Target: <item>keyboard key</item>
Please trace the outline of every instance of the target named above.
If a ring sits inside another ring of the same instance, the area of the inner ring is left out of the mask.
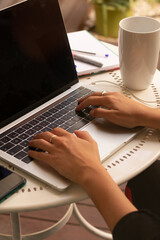
[[[10,132],[12,133],[8,134],[8,137],[12,138],[12,139],[18,136],[18,133],[14,132]]]
[[[49,124],[46,128],[51,130],[57,127],[58,127],[58,123],[57,125],[54,121],[54,123]],[[47,129],[46,131],[48,131]]]
[[[20,161],[22,161],[26,163],[27,164],[29,164],[32,160],[33,162],[33,158],[32,158],[28,156],[27,156]]]
[[[32,120],[28,123],[32,126],[33,126],[37,124],[38,124],[39,121],[35,119]]]
[[[12,155],[14,155],[23,149],[23,147],[19,145],[18,145],[14,147],[8,151],[6,152]]]
[[[41,115],[35,118],[39,121],[43,121],[45,118],[45,117]]]
[[[72,119],[69,120],[64,123],[69,126],[71,126],[75,124],[75,120],[74,122]]]
[[[28,145],[28,141],[26,140],[20,143],[20,145],[24,147],[27,147]]]
[[[16,144],[20,143],[22,140],[20,138],[16,138],[12,140],[11,143]]]
[[[58,114],[64,115],[64,114],[68,113],[68,110],[64,108],[58,112],[60,113]]]
[[[25,132],[28,136],[31,136],[35,134],[36,132],[36,130],[34,129],[29,129],[29,130]]]
[[[78,104],[77,100],[71,103],[74,108],[76,108]]]
[[[63,104],[65,107],[70,104],[70,100],[69,102],[68,99],[64,101],[63,100]]]
[[[61,117],[62,115],[63,117],[63,114],[58,112],[54,114],[53,113],[53,117],[56,119]]]
[[[60,119],[63,119],[65,121],[69,120],[71,117],[69,115],[65,115]]]
[[[50,124],[48,123],[50,122],[43,120],[45,121],[43,121],[39,124],[44,127],[45,127]]]
[[[49,131],[49,133],[52,129],[53,131],[53,128],[48,126],[46,128],[45,126],[42,130],[42,132],[44,132]]]
[[[65,109],[69,111],[70,111],[74,109],[74,105],[73,107],[71,103],[70,105],[68,105]]]
[[[71,93],[75,94],[83,90],[85,88],[82,86],[78,88]]]
[[[36,132],[41,130],[43,127],[44,126],[38,125],[37,125],[33,127],[33,130],[37,131]]]
[[[42,114],[43,118],[44,116],[45,118],[50,116],[52,114],[48,111],[47,111]]]
[[[92,93],[94,92],[86,88],[85,88],[80,92],[84,95],[87,95]]]
[[[7,136],[6,136],[2,138],[1,137],[1,142],[6,143],[12,139]]]
[[[81,117],[77,115],[76,115],[71,119],[75,122],[79,122],[77,121],[81,120]]]
[[[54,123],[58,125],[56,126],[58,126],[64,123],[64,120],[63,119],[59,119],[54,122]]]
[[[72,96],[73,97],[68,98],[68,101],[72,102],[71,103],[77,100],[77,98],[76,98]]]
[[[51,123],[57,119],[53,116],[51,116],[47,118],[46,121],[49,121],[47,122]]]
[[[33,135],[30,136],[25,140],[28,141],[28,142],[33,139]]]
[[[81,98],[82,96],[83,98],[83,93],[80,92],[76,94],[73,96],[77,99]]]
[[[15,132],[19,134],[23,133],[25,130],[21,127],[15,130]]]
[[[6,144],[0,147],[1,150],[6,152],[7,151],[13,147],[14,147],[14,144],[13,144],[9,142],[9,143]]]
[[[28,124],[23,125],[23,127],[26,131],[27,130],[29,129],[33,126],[31,125],[27,123]]]
[[[69,115],[72,117],[77,115],[76,111],[74,110],[73,110],[69,112]]]
[[[64,108],[65,104],[64,106],[63,103],[59,103],[61,104],[56,105],[56,108],[60,110]]]
[[[59,109],[58,109],[54,107],[54,108],[49,109],[48,112],[53,113],[55,113],[59,111]]]
[[[84,126],[88,123],[88,121],[82,120],[76,123],[71,127],[66,130],[70,132],[72,133],[76,130],[78,130]]]
[[[63,124],[58,127],[65,129],[63,130],[67,130],[69,127],[65,124]]]
[[[26,152],[21,151],[15,155],[16,158],[21,159],[25,157],[26,157]]]
[[[29,137],[28,136],[28,135],[24,133],[20,135],[19,134],[18,138],[24,140]]]

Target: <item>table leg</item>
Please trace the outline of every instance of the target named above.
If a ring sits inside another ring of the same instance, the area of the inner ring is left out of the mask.
[[[96,236],[97,236],[103,239],[109,240],[113,240],[112,235],[111,233],[108,233],[101,230],[97,228],[92,225],[87,221],[86,220],[81,214],[76,205],[76,203],[72,204],[74,205],[73,212],[75,217],[80,224],[87,230]]]
[[[46,229],[45,229],[41,231],[24,235],[21,234],[21,229],[20,225],[19,214],[17,213],[10,213],[10,216],[12,228],[12,235],[0,234],[0,240],[40,240],[45,239],[49,237],[53,234],[60,230],[60,229],[64,227],[69,220],[73,212],[73,204],[70,204],[70,205],[67,211],[63,217],[55,224]]]
[[[17,213],[10,213],[11,221],[12,228],[12,232],[13,240],[19,240],[23,239],[21,237],[21,231],[19,218],[19,214]]]

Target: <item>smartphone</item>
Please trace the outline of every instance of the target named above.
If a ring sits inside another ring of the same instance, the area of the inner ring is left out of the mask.
[[[26,179],[14,172],[0,165],[0,203],[2,202],[9,197],[18,190],[25,185],[26,181]]]

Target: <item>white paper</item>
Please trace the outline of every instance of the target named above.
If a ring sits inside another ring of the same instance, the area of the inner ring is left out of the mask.
[[[114,69],[119,68],[119,59],[117,55],[104,45],[92,35],[88,32],[84,30],[82,31],[75,32],[71,33],[68,33],[68,37],[71,49],[72,50],[76,50],[88,52],[93,52],[97,54],[99,56],[91,56],[87,54],[79,53],[75,53],[77,54],[100,62],[103,63],[103,66],[99,68],[99,67],[94,66],[87,63],[80,62],[75,60],[76,69],[79,76],[82,75],[94,73],[107,70],[111,70]],[[108,54],[108,57],[105,57],[106,54]]]

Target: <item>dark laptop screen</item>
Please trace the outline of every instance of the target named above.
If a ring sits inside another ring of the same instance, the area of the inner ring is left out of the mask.
[[[23,114],[63,91],[78,81],[76,72],[66,33],[60,10],[59,5],[57,0],[29,0],[29,1],[22,3],[10,8],[0,11],[0,127],[1,127]]]

